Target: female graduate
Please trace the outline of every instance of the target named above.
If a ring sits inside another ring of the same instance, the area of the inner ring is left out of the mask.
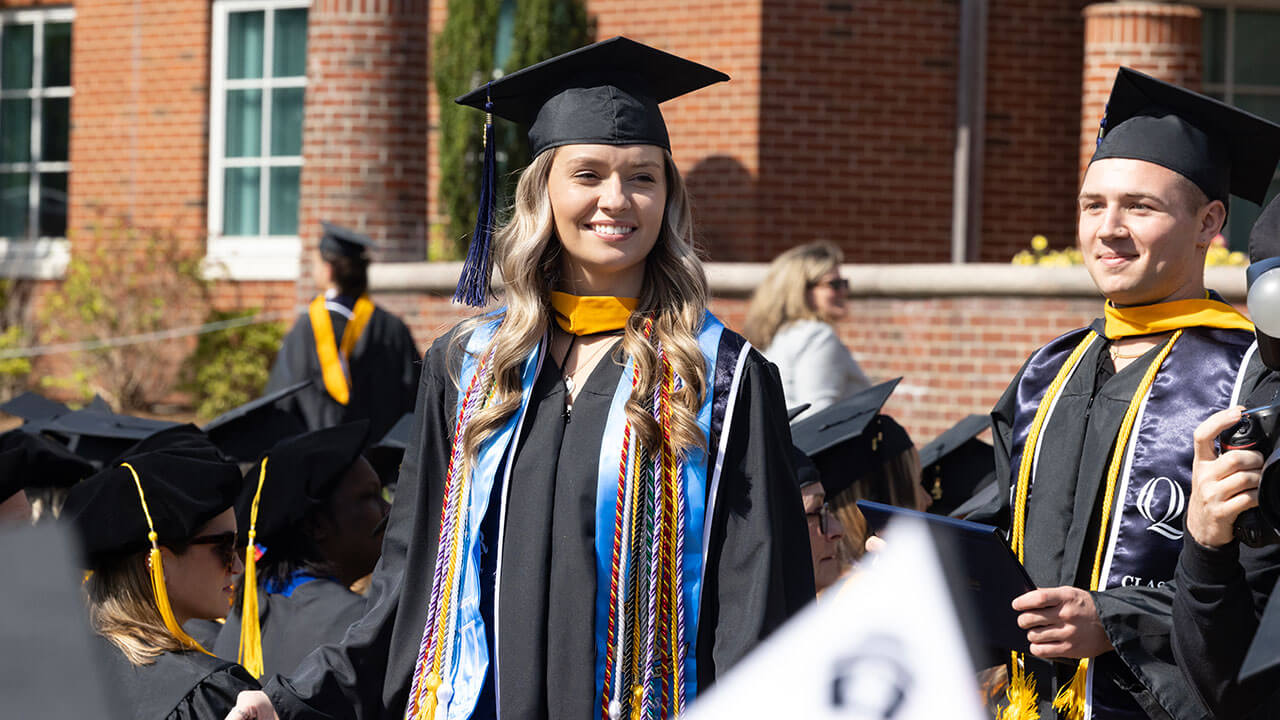
[[[241,482],[238,468],[209,447],[174,448],[132,456],[71,488],[61,517],[74,523],[84,543],[90,574],[86,582],[91,625],[98,635],[99,663],[130,717],[140,720],[188,720],[224,717],[242,690],[257,689],[258,683],[240,666],[217,659],[183,631],[182,624],[193,619],[214,619],[224,615],[231,600],[234,575],[243,569],[235,550],[236,524],[232,507]]]
[[[353,625],[342,644],[315,652],[287,679],[276,677],[262,694],[243,695],[234,717],[279,717],[438,718],[605,718],[673,716],[814,594],[804,515],[792,469],[785,408],[775,368],[706,311],[707,282],[692,247],[689,197],[674,164],[658,103],[727,78],[716,71],[622,38],[613,38],[514,73],[458,100],[529,126],[534,159],[519,181],[512,219],[496,235],[496,261],[505,282],[504,308],[461,325],[434,343],[425,360],[413,432],[365,618]],[[481,231],[459,290],[462,296],[482,303],[488,283]]]

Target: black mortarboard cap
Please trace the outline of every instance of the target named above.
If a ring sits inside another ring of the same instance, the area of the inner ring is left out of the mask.
[[[202,448],[185,447],[154,451],[130,457],[126,459],[137,474],[160,545],[174,544],[191,539],[204,524],[234,504],[242,479],[238,467],[225,459],[214,447]],[[61,520],[73,523],[80,533],[91,569],[105,558],[143,551],[150,547],[148,524],[133,475],[128,468],[116,463],[71,488],[63,508]]]
[[[0,534],[0,577],[5,578],[5,590],[0,595],[0,614],[6,620],[0,624],[0,697],[4,698],[4,716],[18,718],[128,717],[127,705],[110,694],[112,690],[102,672],[84,604],[74,540],[64,528],[50,525],[7,530]]]
[[[1167,168],[1189,179],[1210,198],[1226,202],[1230,193],[1262,205],[1280,159],[1280,126],[1227,104],[1165,82],[1122,66],[1117,74],[1102,123],[1097,149],[1090,162],[1110,158],[1126,158],[1148,161]]]
[[[154,432],[131,446],[103,466],[117,465],[130,457],[160,450],[208,450],[219,452],[203,431],[193,424],[188,423],[179,425],[173,425]]]
[[[1251,263],[1258,263],[1262,261],[1280,257],[1280,194],[1263,209],[1251,229],[1249,239],[1249,255]],[[1254,276],[1255,272],[1251,267],[1250,274]],[[1254,277],[1249,277],[1250,284]]]
[[[306,380],[288,386],[226,412],[205,425],[204,430],[211,441],[230,457],[239,462],[251,462],[282,440],[306,432],[306,427],[296,415],[278,406],[281,400],[313,384],[313,380]]]
[[[69,407],[62,403],[54,401],[36,393],[28,391],[23,393],[0,405],[0,411],[27,420],[40,420],[53,418],[71,411]]]
[[[100,467],[119,456],[136,443],[162,430],[179,425],[177,423],[86,409],[66,413],[47,421],[38,421],[40,430],[63,441],[73,452]]]
[[[556,56],[502,77],[457,98],[455,102],[486,111],[485,154],[477,222],[453,301],[479,307],[487,304],[491,270],[490,251],[494,223],[496,159],[491,118],[494,114],[527,127],[532,154],[536,157],[548,149],[569,144],[652,145],[670,150],[668,131],[659,106],[663,102],[729,78],[725,73],[620,36]]]
[[[0,502],[25,489],[54,487],[59,488],[69,487],[92,474],[95,470],[90,463],[76,455],[59,443],[36,433],[29,433],[22,429],[14,429],[0,435]]]
[[[414,413],[405,413],[378,442],[365,450],[364,454],[385,486],[397,482],[399,468],[408,445],[414,417]]]
[[[364,447],[368,431],[368,420],[359,421],[322,429],[285,439],[265,454],[267,465],[259,499],[256,532],[257,541],[269,547],[273,534],[293,530],[309,511],[323,503],[349,469],[359,458]],[[250,524],[251,509],[261,476],[262,462],[261,457],[245,474],[242,491],[236,503],[238,523],[246,532]]]
[[[620,36],[598,42],[518,70],[456,99],[458,103],[484,110],[491,100],[491,113],[529,128],[530,149],[535,156],[550,148],[568,144],[603,144],[612,145],[645,144],[670,149],[670,140],[658,104],[729,78],[720,71]]]
[[[904,428],[890,417],[879,412],[902,378],[898,378],[869,388],[814,413],[792,425],[793,443],[813,460],[819,471],[827,494],[832,495],[846,489],[859,477],[887,458],[913,446]]]
[[[369,237],[344,227],[325,221],[321,221],[323,231],[319,246],[319,250],[323,253],[355,258],[367,258],[370,251],[377,249],[376,243]]]
[[[797,417],[811,407],[811,403],[802,403],[796,406],[788,408],[788,422],[794,421]]]
[[[971,414],[920,449],[923,485],[935,499],[928,511],[938,514],[949,514],[972,496],[977,489],[995,479],[995,460],[992,446],[975,438],[991,426],[987,415]]]
[[[798,487],[802,488],[822,480],[817,467],[807,454],[792,444],[791,448],[792,462]]]

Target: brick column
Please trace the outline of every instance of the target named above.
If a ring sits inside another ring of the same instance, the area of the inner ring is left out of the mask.
[[[427,224],[427,0],[314,0],[309,16],[308,81],[305,109],[299,231],[303,241],[303,257],[297,289],[300,300],[309,299],[316,291],[314,275],[321,218],[364,232],[380,244],[379,261],[425,260]]]
[[[1201,77],[1201,10],[1185,5],[1148,2],[1100,2],[1084,8],[1085,38],[1080,149],[1080,180],[1096,147],[1097,134],[1117,68],[1124,65],[1174,84],[1194,90],[1199,88]]]

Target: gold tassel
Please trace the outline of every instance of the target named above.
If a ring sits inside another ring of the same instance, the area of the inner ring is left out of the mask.
[[[1000,710],[997,716],[997,720],[1039,720],[1038,700],[1034,677],[1024,669],[1016,655],[1011,665],[1009,682],[1006,694],[1006,706]]]
[[[1067,720],[1083,720],[1085,712],[1088,669],[1088,659],[1081,659],[1070,683],[1061,688],[1053,703],[1053,707]]]
[[[160,549],[158,543],[158,536],[154,529],[138,474],[130,464],[123,462],[121,466],[129,470],[135,482],[149,528],[148,537],[152,547],[149,556],[149,570],[157,608],[167,629],[183,647],[213,656],[195,640],[187,634],[177,622],[172,610],[167,593]]]
[[[437,704],[437,693],[438,689],[442,683],[441,677],[438,673],[432,672],[426,677],[427,694],[422,708],[417,717],[420,720],[433,720]]]
[[[261,678],[264,673],[264,666],[259,617],[258,586],[256,574],[256,522],[260,498],[265,479],[267,460],[264,456],[261,464],[259,480],[251,506],[250,519],[244,565],[243,594],[238,662],[256,678]]]

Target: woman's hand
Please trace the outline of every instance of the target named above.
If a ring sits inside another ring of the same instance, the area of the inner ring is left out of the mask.
[[[279,719],[266,694],[260,691],[242,691],[238,696],[236,705],[228,714],[224,720],[279,720]]]

